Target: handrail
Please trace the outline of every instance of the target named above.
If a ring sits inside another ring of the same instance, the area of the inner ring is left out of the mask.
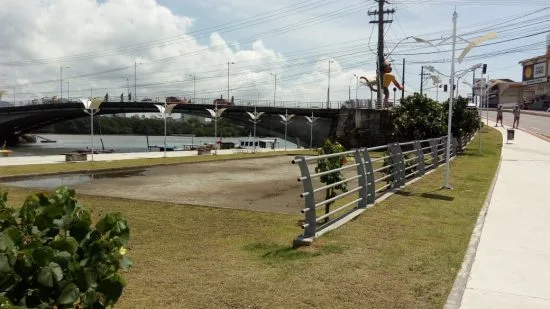
[[[304,200],[305,206],[301,211],[306,216],[302,225],[303,233],[295,240],[295,244],[309,244],[317,237],[349,221],[363,212],[379,198],[387,193],[405,186],[407,182],[423,176],[446,162],[447,136],[437,138],[385,145],[317,156],[298,156],[291,162],[300,166],[301,176],[297,179],[303,183],[304,189],[300,195]],[[329,170],[311,173],[309,164],[330,158],[354,156],[354,163],[344,164]],[[459,150],[466,146],[473,138],[474,134],[468,134],[459,139],[451,138],[450,156],[455,157]],[[313,179],[323,176],[346,171],[346,177],[332,183],[314,184]],[[349,188],[338,194],[334,194],[321,201],[315,201],[315,194],[346,184]],[[371,152],[384,152],[384,156],[371,159]],[[356,175],[349,175],[352,169],[356,169]],[[324,213],[321,213],[321,206],[325,206]],[[334,203],[335,207],[331,210],[329,206]],[[383,165],[378,164],[374,164],[382,161]]]

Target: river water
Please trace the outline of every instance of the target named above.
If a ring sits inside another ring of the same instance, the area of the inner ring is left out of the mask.
[[[89,135],[71,135],[49,134],[38,134],[37,143],[25,144],[9,148],[14,151],[11,156],[22,156],[53,155],[85,148],[91,146],[91,139]],[[116,153],[135,152],[148,152],[148,142],[150,146],[164,146],[164,136],[149,136],[147,141],[147,136],[125,135],[106,135],[100,136],[94,135],[94,149],[102,149],[102,142],[105,149],[114,149]],[[198,145],[206,143],[214,143],[214,137],[169,136],[167,136],[167,146],[183,147],[183,145]],[[240,140],[247,140],[251,137],[222,138],[222,142],[232,142],[238,145]],[[285,148],[285,140],[277,138],[279,148]],[[56,141],[55,143],[42,143],[40,137]],[[295,149],[296,145],[287,141],[287,149]],[[274,139],[274,137],[264,137],[267,139]]]

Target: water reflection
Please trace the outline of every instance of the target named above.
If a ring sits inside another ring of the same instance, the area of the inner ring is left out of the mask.
[[[52,190],[61,186],[71,186],[89,183],[92,179],[115,178],[120,178],[134,176],[144,176],[145,169],[141,169],[139,170],[110,172],[90,173],[84,173],[67,175],[63,175],[40,177],[36,177],[29,179],[0,183],[3,185],[16,187],[29,188]]]

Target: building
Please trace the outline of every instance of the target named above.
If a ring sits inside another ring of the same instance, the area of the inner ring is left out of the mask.
[[[515,82],[509,79],[501,79],[493,80],[493,79],[488,83],[492,86],[487,90],[488,108],[495,108],[501,105],[505,108],[513,108],[517,104],[522,102],[521,92],[522,92],[522,82]]]
[[[523,72],[521,97],[526,109],[543,110],[550,108],[550,75],[548,69],[550,65],[550,33],[547,37],[547,47],[545,55],[523,60],[519,62],[523,68],[522,72]]]

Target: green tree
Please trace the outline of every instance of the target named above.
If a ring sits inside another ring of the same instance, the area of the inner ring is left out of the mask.
[[[438,137],[445,134],[446,125],[444,117],[443,107],[440,103],[419,94],[415,94],[405,98],[402,102],[400,106],[393,110],[393,115],[394,129],[393,136],[396,141],[403,142]]]
[[[459,140],[464,136],[473,133],[477,131],[481,120],[477,109],[468,109],[468,99],[460,96],[454,100],[453,105],[452,123],[451,130],[452,135]],[[447,129],[448,105],[449,101],[447,100],[443,106],[444,110],[445,126],[445,133]]]

